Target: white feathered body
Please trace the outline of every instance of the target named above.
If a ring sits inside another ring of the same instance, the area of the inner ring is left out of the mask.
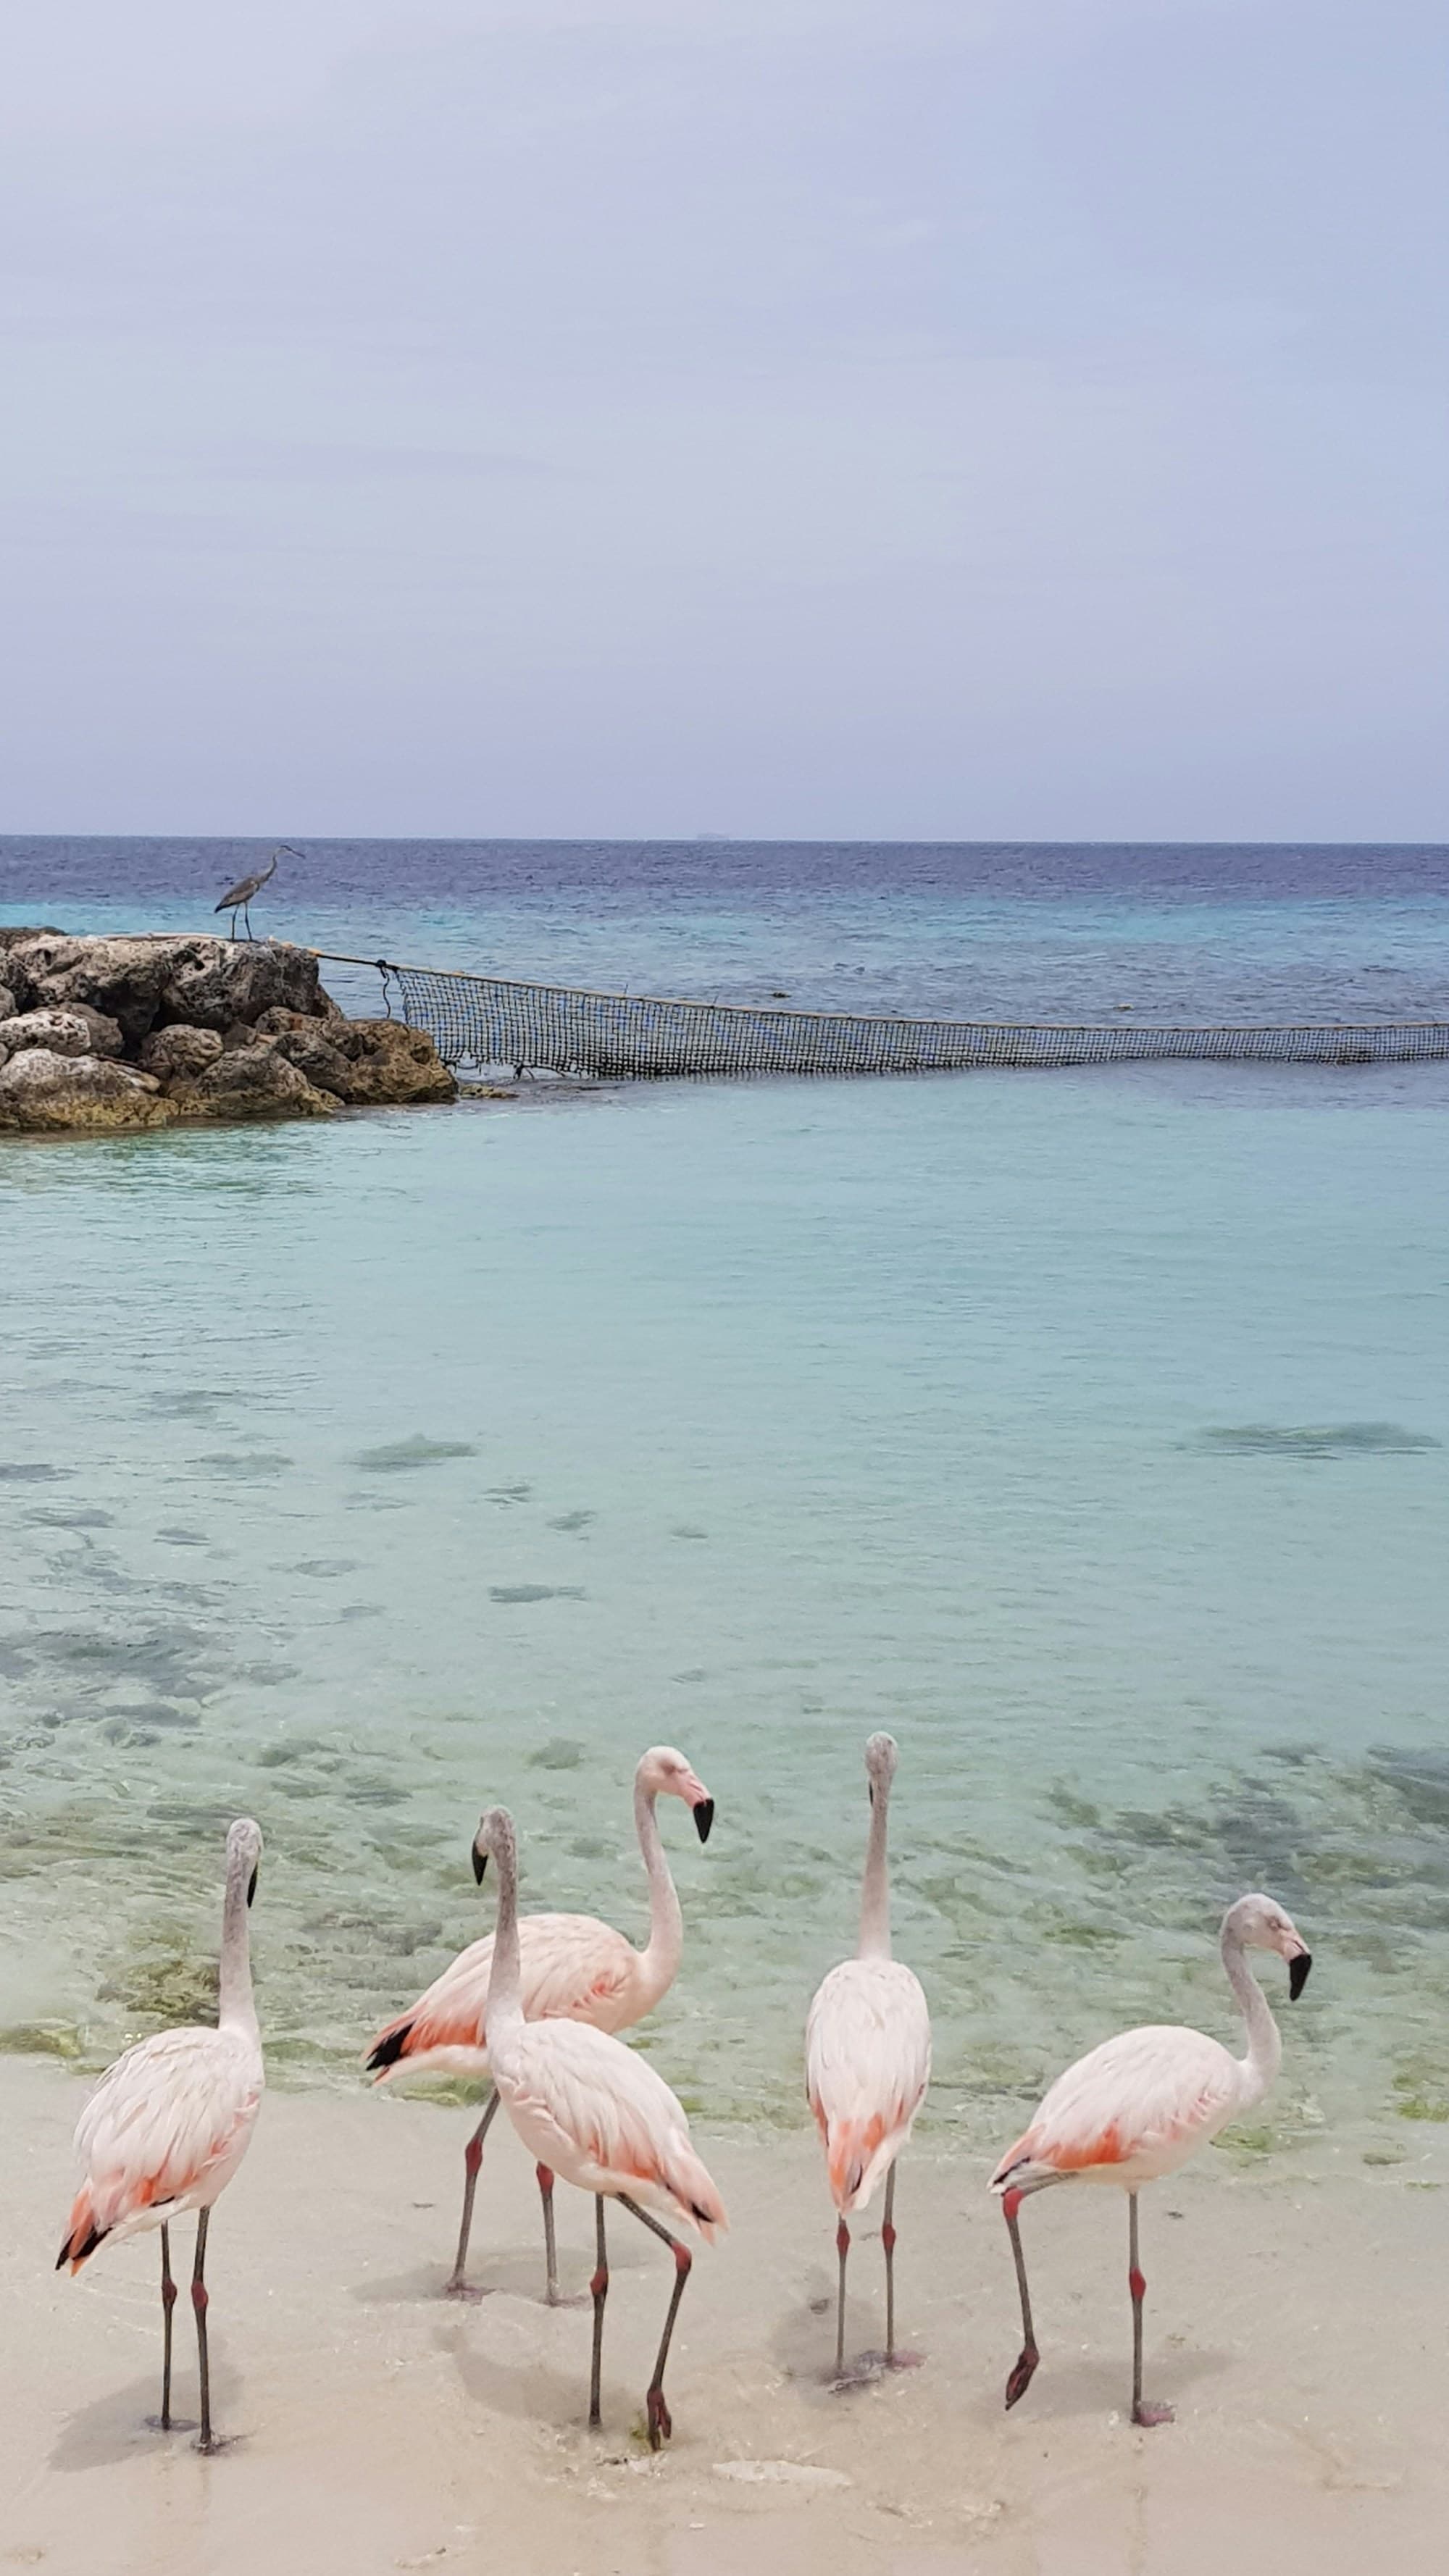
[[[1024,2188],[1068,2178],[1114,2183],[1129,2190],[1174,2171],[1262,2092],[1247,2063],[1234,2057],[1219,2041],[1186,2026],[1143,2026],[1118,2034],[1074,2063],[1051,2085],[1027,2131],[1002,2159],[992,2178],[992,2189]]]
[[[828,1973],[813,1998],[806,2029],[807,2095],[824,2143],[832,2195],[843,2216],[864,2208],[909,2138],[930,2078],[931,2025],[924,1993],[914,1973],[899,1960],[872,1956],[847,1959]]]
[[[249,2145],[265,2083],[262,2053],[255,2032],[233,2025],[217,2029],[189,2026],[163,2032],[132,2047],[105,2072],[84,2107],[74,2137],[80,2178],[64,2248],[74,2267],[105,2237],[121,2238],[167,2221],[183,2212],[211,2207],[236,2171]]]
[[[533,2158],[584,2191],[614,2196],[624,2193],[670,2218],[682,2220],[710,2239],[727,2224],[722,2198],[691,2141],[687,2118],[678,2100],[647,2060],[607,2033],[585,2022],[560,2019],[508,2024],[491,2058],[491,2072],[511,2122]]]

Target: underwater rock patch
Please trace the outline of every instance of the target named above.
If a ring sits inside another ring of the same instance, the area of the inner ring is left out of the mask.
[[[1219,1454],[1319,1458],[1359,1455],[1406,1454],[1439,1449],[1443,1444],[1433,1436],[1383,1422],[1351,1422],[1335,1425],[1285,1425],[1251,1424],[1207,1429],[1198,1435],[1196,1446]]]
[[[353,1463],[361,1470],[371,1473],[405,1471],[443,1460],[477,1455],[475,1446],[467,1442],[431,1440],[419,1434],[360,1453]]]

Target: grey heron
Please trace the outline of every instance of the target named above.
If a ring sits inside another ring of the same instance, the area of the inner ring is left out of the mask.
[[[231,937],[235,939],[238,912],[243,915],[247,939],[254,937],[249,915],[249,902],[274,875],[280,855],[302,856],[291,845],[279,844],[273,850],[266,866],[240,880],[226,891],[214,908],[216,913],[231,912]]]

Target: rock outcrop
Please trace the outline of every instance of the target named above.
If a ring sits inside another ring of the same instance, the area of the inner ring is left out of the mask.
[[[93,1055],[62,1054],[36,1045],[11,1056],[0,1070],[0,1127],[34,1132],[101,1131],[162,1126],[173,1122],[181,1115],[177,1102],[163,1094],[158,1080],[133,1067]]]
[[[458,1085],[425,1034],[390,1020],[349,1021],[319,982],[317,958],[297,947],[203,936],[86,938],[50,928],[0,929],[0,1126],[51,1132],[208,1120],[333,1115],[340,1105],[369,1107],[451,1101]]]
[[[175,1084],[174,1094],[185,1114],[212,1118],[249,1119],[283,1116],[324,1116],[336,1113],[337,1098],[313,1085],[267,1039],[253,1045],[223,1050],[195,1080]]]
[[[50,1007],[18,1012],[4,1020],[6,1050],[12,1054],[24,1048],[45,1048],[57,1054],[76,1056],[90,1055],[118,1058],[125,1052],[121,1029],[115,1020],[83,1004],[69,1007]]]

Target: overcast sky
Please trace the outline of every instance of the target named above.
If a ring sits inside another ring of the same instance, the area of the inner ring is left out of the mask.
[[[0,415],[0,829],[281,833],[1148,838],[1445,838],[1449,23],[1440,0],[510,0],[12,0],[0,39],[0,277],[7,357]]]

